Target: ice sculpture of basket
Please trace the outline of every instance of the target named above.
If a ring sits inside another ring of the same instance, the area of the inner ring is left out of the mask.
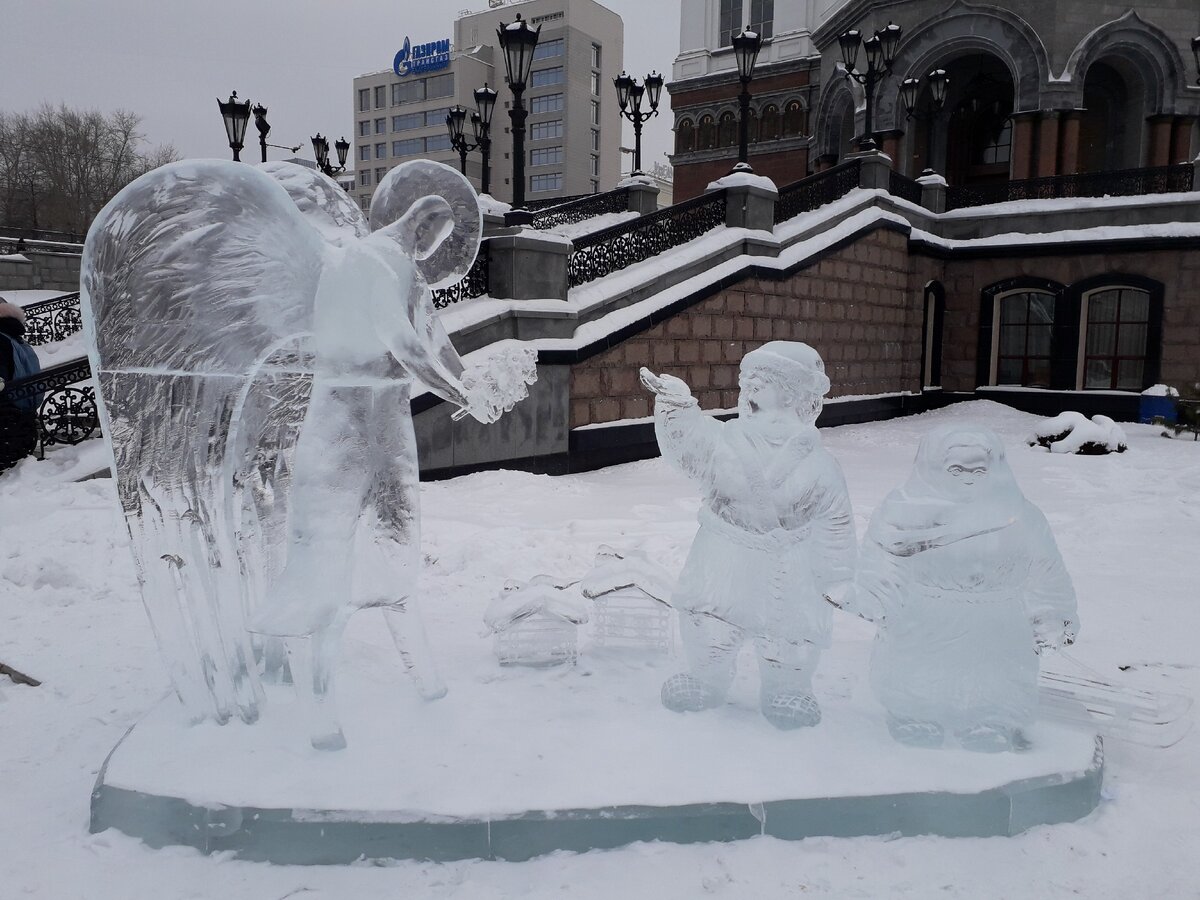
[[[557,617],[536,613],[514,623],[504,630],[496,633],[494,641],[496,654],[501,665],[551,666],[567,663],[574,664],[578,658],[577,625]]]

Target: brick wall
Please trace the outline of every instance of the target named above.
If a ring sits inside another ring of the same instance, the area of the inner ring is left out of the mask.
[[[728,155],[721,159],[696,162],[676,162],[673,174],[673,198],[676,203],[700,195],[710,183],[730,173],[738,158],[738,146],[728,148]],[[756,152],[756,144],[749,147],[749,160],[756,174],[771,178],[780,188],[807,176],[809,150],[805,148],[778,152]]]
[[[571,367],[571,427],[646,416],[651,412],[650,396],[637,381],[640,366],[678,376],[688,382],[703,409],[736,407],[738,365],[745,354],[771,339],[807,341],[823,356],[832,383],[831,396],[919,390],[921,341],[921,293],[911,291],[907,238],[893,230],[877,230],[809,267],[781,279],[749,278],[716,294],[608,350]]]

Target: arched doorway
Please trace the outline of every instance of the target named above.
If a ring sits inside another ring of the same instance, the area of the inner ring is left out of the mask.
[[[935,169],[942,155],[947,181],[953,185],[985,184],[1006,181],[1010,174],[1014,88],[1010,72],[999,59],[985,54],[972,54],[955,60],[945,66],[950,79],[943,123],[938,119],[934,131],[933,158]]]
[[[1110,56],[1089,66],[1084,82],[1083,106],[1080,123],[1079,171],[1084,172],[1111,171],[1138,167],[1141,163],[1146,100],[1145,83],[1135,67],[1123,59]]]

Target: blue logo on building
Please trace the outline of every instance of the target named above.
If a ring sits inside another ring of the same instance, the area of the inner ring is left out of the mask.
[[[450,65],[450,39],[446,39],[413,46],[406,35],[403,45],[394,58],[393,69],[396,75],[400,77],[443,69]]]

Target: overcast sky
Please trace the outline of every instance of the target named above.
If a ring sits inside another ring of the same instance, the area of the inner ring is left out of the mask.
[[[267,106],[273,144],[303,144],[300,155],[312,158],[310,138],[316,131],[353,140],[352,80],[356,75],[388,68],[406,34],[414,43],[452,37],[452,24],[460,9],[484,10],[487,0],[228,0],[5,0],[0,18],[0,110],[31,110],[45,101],[108,111],[122,107],[140,113],[150,143],[172,143],[184,157],[229,157],[216,101],[232,91]],[[625,68],[639,79],[654,67],[667,75],[678,49],[680,0],[603,0],[625,23]],[[669,149],[669,101],[664,91],[663,113],[646,124],[643,135],[643,162],[646,169]],[[632,126],[626,123],[623,144],[632,148]],[[251,122],[246,145],[257,142]],[[287,156],[287,151],[270,150],[272,159]]]

